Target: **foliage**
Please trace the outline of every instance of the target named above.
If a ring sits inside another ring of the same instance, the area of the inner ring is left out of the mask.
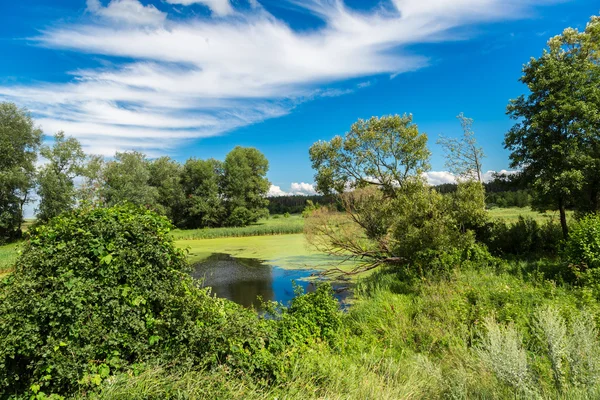
[[[4,342],[0,352],[0,397],[23,393],[34,387],[46,393],[70,393],[78,387],[94,387],[114,372],[151,359],[184,363],[210,365],[224,361],[230,353],[229,363],[236,366],[246,365],[247,353],[232,350],[238,330],[242,329],[258,340],[264,336],[260,321],[232,303],[212,298],[205,290],[200,290],[186,273],[188,268],[184,253],[174,247],[169,236],[169,222],[151,213],[128,205],[107,209],[81,210],[53,219],[49,224],[35,228],[15,266],[15,272],[6,280],[0,293],[0,332]]]
[[[304,211],[310,201],[315,205],[327,205],[331,204],[335,201],[332,196],[312,195],[314,196],[296,195],[291,195],[289,196],[282,196],[270,197],[268,198],[269,202],[268,208],[271,215],[275,214],[283,214],[288,211],[291,214],[300,214]]]
[[[184,209],[181,218],[180,226],[190,229],[201,227],[206,227],[219,226],[223,225],[224,213],[225,212],[219,185],[219,181],[222,174],[222,163],[214,159],[204,160],[199,160],[191,158],[186,161],[183,167],[181,180],[183,189],[184,201]]]
[[[42,131],[35,127],[33,120],[27,110],[18,108],[14,103],[0,103],[0,243],[17,238],[21,235],[21,225],[23,221],[23,207],[29,201],[30,189],[34,186],[35,176],[35,162],[37,158],[37,150],[41,143],[42,137]]]
[[[254,148],[245,148],[238,146],[228,153],[223,164],[223,175],[221,181],[222,192],[228,214],[226,224],[233,226],[244,226],[257,221],[268,214],[266,195],[271,185],[265,176],[268,170],[268,161],[262,153]]]
[[[396,189],[429,169],[430,152],[427,148],[427,135],[418,131],[418,127],[412,122],[412,115],[373,117],[368,120],[359,119],[343,137],[337,136],[328,142],[319,141],[311,146],[309,153],[313,168],[316,172],[315,179],[318,191],[325,194],[333,192],[342,193],[350,187],[357,188],[368,186],[380,187],[388,196],[392,196]]]
[[[586,216],[575,223],[572,229],[568,239],[565,244],[564,253],[564,257],[582,271],[588,269],[595,269],[600,268],[600,214],[596,214]]]
[[[517,222],[513,223],[508,223],[502,220],[498,220],[488,223],[485,231],[481,236],[482,241],[486,244],[492,253],[499,256],[506,255],[514,255],[523,256],[542,255],[546,256],[557,255],[562,241],[562,232],[560,226],[552,220],[541,223],[530,217],[519,216]]]
[[[460,121],[463,132],[463,138],[459,139],[453,138],[449,138],[441,136],[436,143],[441,145],[446,154],[446,166],[448,170],[460,179],[475,180],[481,184],[483,182],[481,174],[482,162],[484,155],[483,149],[477,146],[477,142],[472,129],[473,119],[465,117],[461,112],[457,117]]]
[[[81,174],[85,157],[84,153],[79,142],[73,137],[66,138],[63,132],[59,132],[54,137],[54,143],[52,147],[48,146],[42,146],[40,153],[48,162],[38,173],[37,184],[37,190],[40,200],[36,216],[39,221],[43,222],[62,213],[70,210],[76,205],[77,193],[74,182],[75,177]]]
[[[148,164],[149,176],[148,184],[156,189],[158,194],[157,202],[159,211],[170,219],[176,225],[179,221],[184,201],[184,192],[181,185],[182,166],[178,163],[168,157],[161,157],[152,161]]]
[[[136,151],[130,152],[117,152],[113,161],[108,162],[103,172],[104,184],[102,189],[103,193],[103,197],[107,205],[111,206],[124,202],[129,202],[133,204],[154,207],[156,207],[158,200],[158,192],[157,188],[150,186],[150,176],[149,162],[144,154]]]
[[[597,134],[600,124],[600,117],[597,111],[600,106],[600,34],[600,18],[593,17],[583,33],[569,27],[560,35],[549,40],[548,49],[537,59],[533,58],[524,68],[521,81],[528,86],[530,94],[512,100],[508,107],[508,115],[518,121],[506,136],[505,145],[511,152],[511,166],[521,168],[523,178],[533,189],[535,207],[541,210],[558,209],[561,214],[561,225],[565,239],[568,233],[565,211],[568,206],[576,206],[587,211],[600,208],[600,183],[597,172],[600,165],[600,144]]]

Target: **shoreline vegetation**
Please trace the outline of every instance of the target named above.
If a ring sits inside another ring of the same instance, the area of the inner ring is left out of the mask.
[[[327,264],[328,259],[324,254],[318,257],[314,251],[309,251],[302,239],[304,226],[304,218],[300,215],[294,214],[287,217],[280,215],[275,215],[260,220],[255,224],[244,227],[192,229],[188,230],[174,229],[171,234],[179,248],[190,250],[189,257],[190,262],[199,262],[214,253],[227,253],[235,257],[256,258],[267,261],[276,262],[281,268],[301,268],[322,267]],[[500,219],[510,223],[515,223],[520,217],[529,218],[541,223],[551,220],[558,221],[558,214],[554,212],[540,213],[527,208],[513,207],[509,208],[494,208],[487,211],[492,220]],[[12,264],[16,261],[19,242],[0,246],[0,278],[10,273]],[[234,240],[226,240],[230,238],[248,238],[264,236],[286,236],[295,235],[295,240],[287,240],[273,241],[266,246],[272,251],[251,250],[254,241]],[[312,256],[313,260],[309,262],[304,262],[295,261],[293,257]],[[292,255],[286,257],[276,254],[277,249],[283,251],[283,247],[287,251],[292,249]],[[27,220],[24,227],[24,231],[33,224],[34,220]],[[347,265],[341,269],[349,270]]]

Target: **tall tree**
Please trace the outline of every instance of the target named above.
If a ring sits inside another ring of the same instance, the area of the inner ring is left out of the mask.
[[[126,201],[138,205],[142,205],[150,207],[156,207],[158,196],[158,189],[149,185],[150,175],[149,163],[144,154],[136,151],[130,152],[116,152],[114,160],[107,163],[103,175],[104,179],[103,196],[107,204],[110,206]]]
[[[165,156],[154,160],[149,163],[150,178],[149,179],[149,185],[156,188],[158,193],[158,205],[162,208],[161,212],[172,220],[173,224],[178,224],[181,218],[182,209],[184,200],[183,188],[181,184],[181,180],[182,166],[175,161]]]
[[[593,17],[583,33],[569,27],[560,35],[548,40],[548,49],[538,58],[532,58],[524,68],[521,80],[528,87],[530,94],[510,101],[507,113],[517,122],[505,136],[505,145],[511,152],[511,166],[522,169],[523,179],[532,187],[534,195],[534,205],[538,210],[558,209],[564,237],[568,235],[566,207],[578,205],[576,199],[587,199],[586,204],[578,206],[583,210],[598,210],[600,187],[598,173],[600,162],[600,17]]]
[[[246,148],[237,146],[227,155],[223,165],[223,173],[221,185],[227,211],[227,225],[242,226],[255,222],[260,218],[268,215],[268,202],[266,198],[270,185],[266,176],[268,169],[268,161],[260,151],[254,148]]]
[[[82,169],[81,168],[82,181],[78,191],[78,200],[82,203],[97,205],[105,205],[105,200],[103,196],[104,184],[104,172],[106,165],[104,157],[100,155],[89,155]]]
[[[85,154],[82,149],[81,144],[73,137],[66,138],[63,132],[58,132],[54,137],[54,142],[53,146],[42,146],[40,153],[48,161],[38,173],[37,190],[40,200],[37,212],[37,218],[41,221],[45,221],[73,208],[76,203],[77,193],[74,182],[75,177],[81,174],[85,158]]]
[[[315,176],[318,191],[328,194],[334,191],[342,193],[349,187],[359,188],[369,186],[381,187],[388,195],[392,195],[410,179],[429,169],[429,159],[430,153],[427,147],[427,135],[418,131],[417,126],[412,123],[412,115],[372,117],[369,121],[360,119],[352,125],[349,132],[343,137],[337,136],[328,142],[320,141],[311,146],[309,153],[313,168],[317,172]]]
[[[225,216],[223,201],[219,184],[221,179],[223,168],[223,164],[219,161],[214,159],[202,160],[191,158],[184,163],[181,180],[183,191],[185,197],[182,224],[185,228],[213,227],[223,225]]]
[[[465,117],[461,112],[457,117],[460,121],[463,132],[463,137],[459,139],[441,136],[437,143],[441,145],[446,154],[446,167],[459,179],[474,180],[483,184],[481,171],[482,169],[482,160],[485,156],[483,150],[477,143],[474,132],[472,129],[473,119]]]
[[[369,121],[359,120],[344,137],[335,137],[329,142],[318,142],[310,148],[311,160],[316,171],[318,190],[327,193],[335,189],[346,213],[341,213],[328,207],[322,207],[312,212],[306,221],[305,230],[309,243],[324,252],[343,256],[357,261],[360,265],[350,273],[359,273],[383,264],[412,265],[418,268],[432,268],[440,254],[466,248],[472,244],[474,239],[470,230],[482,224],[481,219],[485,218],[482,185],[462,183],[454,196],[443,196],[424,182],[423,173],[428,169],[430,153],[427,147],[427,135],[419,131],[411,116],[372,117]]]
[[[12,239],[19,236],[21,232],[21,225],[23,221],[23,207],[28,202],[30,191],[34,185],[35,179],[35,163],[37,159],[37,151],[42,141],[42,131],[34,126],[34,122],[27,110],[18,108],[14,103],[0,103],[0,242]]]

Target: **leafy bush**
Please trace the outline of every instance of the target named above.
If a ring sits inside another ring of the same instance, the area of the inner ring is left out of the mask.
[[[581,270],[590,269],[595,269],[600,267],[600,214],[595,214],[584,217],[574,224],[565,245],[564,254],[565,258],[570,262],[575,265]]]
[[[503,221],[497,221],[487,224],[487,230],[483,234],[481,239],[488,247],[493,254],[498,255],[516,255],[520,256],[537,255],[554,255],[558,253],[559,247],[562,240],[562,232],[559,224],[552,221],[541,224],[531,218],[519,216],[519,220],[515,224],[510,224]]]
[[[184,252],[175,248],[169,235],[170,222],[154,213],[129,205],[105,209],[80,210],[54,219],[48,224],[35,228],[16,264],[15,272],[3,281],[0,288],[0,398],[37,392],[67,394],[86,387],[94,387],[110,375],[148,361],[188,365],[212,366],[221,364],[262,375],[271,375],[276,359],[265,350],[273,331],[269,323],[256,317],[255,313],[228,301],[211,297],[208,290],[200,289],[187,273],[188,266]]]

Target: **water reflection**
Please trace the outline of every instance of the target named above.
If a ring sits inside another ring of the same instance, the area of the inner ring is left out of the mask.
[[[287,304],[294,296],[293,282],[302,287],[307,291],[314,291],[315,284],[305,279],[318,272],[313,270],[288,270],[268,265],[257,259],[235,258],[227,254],[213,254],[212,256],[194,266],[192,277],[204,280],[204,286],[210,286],[217,296],[229,299],[244,306],[260,309],[259,295],[264,300],[277,301]],[[343,301],[349,296],[349,291],[343,289],[348,284],[338,283],[332,283],[338,300]]]

